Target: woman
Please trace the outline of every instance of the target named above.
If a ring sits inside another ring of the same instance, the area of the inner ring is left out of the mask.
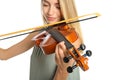
[[[2,60],[6,60],[17,55],[22,53],[28,50],[33,47],[34,47],[33,53],[32,53],[31,57],[30,74],[30,80],[80,80],[79,76],[80,76],[78,67],[73,71],[73,73],[68,74],[68,72],[66,70],[67,67],[73,65],[74,61],[72,58],[69,62],[70,63],[64,63],[63,58],[65,57],[66,53],[65,54],[66,48],[66,47],[63,42],[58,43],[55,50],[55,53],[50,55],[45,55],[39,47],[35,46],[34,41],[31,40],[32,38],[40,32],[34,32],[36,33],[32,33],[25,38],[25,39],[18,43],[14,45],[7,49],[4,49],[0,48],[0,59]],[[74,3],[74,0],[41,0],[42,10],[43,19],[45,23],[44,24],[52,23],[60,21],[60,20],[72,18],[77,16],[77,14]],[[79,39],[74,42],[73,45],[77,48],[79,47],[80,43],[82,43],[83,42],[81,33],[79,25],[79,23],[75,23],[73,24],[69,24],[70,27],[74,27],[76,31],[79,35]]]

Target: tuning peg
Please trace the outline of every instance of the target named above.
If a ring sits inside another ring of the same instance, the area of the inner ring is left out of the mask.
[[[81,44],[79,48],[77,50],[85,50],[86,48],[87,47],[83,44]],[[74,55],[78,56],[78,55],[75,51],[75,50],[71,51],[75,54]]]
[[[73,68],[74,69],[78,66],[76,65],[72,66],[73,67],[69,66],[67,69],[68,74],[69,73],[72,73],[73,72]]]
[[[84,57],[88,56],[89,58],[92,54],[92,51],[91,50],[87,50],[86,52],[87,53],[83,55]]]
[[[87,47],[83,44],[82,43],[78,49],[79,50],[85,50],[86,48]]]
[[[67,56],[69,57],[64,57],[63,60],[65,63],[68,63],[69,61],[72,57],[73,56]]]

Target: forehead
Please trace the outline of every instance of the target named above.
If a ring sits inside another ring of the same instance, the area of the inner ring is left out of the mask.
[[[59,3],[58,0],[42,0],[43,2],[52,3]]]

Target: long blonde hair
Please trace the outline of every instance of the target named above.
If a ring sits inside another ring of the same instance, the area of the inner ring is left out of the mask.
[[[73,18],[78,16],[75,4],[74,0],[59,0],[59,2],[62,14],[63,14],[64,19],[68,19]],[[81,43],[83,43],[83,39],[81,30],[79,22],[75,22],[77,23],[68,24],[69,27],[72,27],[76,29],[74,30],[78,33],[81,40]],[[46,24],[46,21],[45,17],[43,17],[43,20]],[[41,4],[42,3],[43,0],[41,0]],[[41,5],[41,6],[42,6],[43,5]],[[42,12],[42,14],[43,14],[43,13]]]
[[[65,19],[73,18],[78,16],[75,4],[74,0],[59,0],[60,6],[61,6],[61,10]],[[78,33],[82,43],[83,43],[82,33],[81,30],[79,22],[75,23],[69,24],[69,26],[75,28],[76,32]]]

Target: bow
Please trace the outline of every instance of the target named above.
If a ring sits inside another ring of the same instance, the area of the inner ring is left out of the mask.
[[[62,20],[63,21],[55,22],[56,23],[46,24],[41,26],[33,27],[33,28],[28,28],[29,29],[19,30],[20,31],[10,32],[11,33],[1,34],[0,37],[5,37],[5,38],[0,39],[0,40],[9,39],[9,38],[17,37],[17,36],[21,36],[21,35],[30,34],[31,33],[39,31],[40,29],[48,28],[48,27],[55,27],[55,26],[66,22],[67,24],[71,24],[76,22],[84,21],[84,20],[92,19],[92,18],[96,18],[101,15],[99,13],[91,13],[91,14],[86,14],[81,16],[77,16],[78,17],[70,18],[70,19]],[[18,34],[18,35],[10,36],[10,37],[5,37],[5,36],[13,35],[13,34]],[[80,20],[76,20],[77,19],[81,18]],[[90,15],[91,17],[89,17]],[[22,32],[24,32],[23,34]],[[75,21],[74,21],[75,20]],[[19,34],[18,33],[19,33]],[[20,34],[21,33],[21,34]]]

